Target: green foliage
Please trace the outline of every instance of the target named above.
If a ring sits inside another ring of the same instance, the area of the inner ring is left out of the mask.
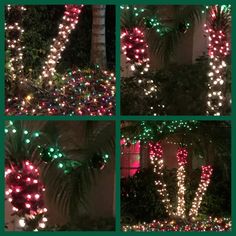
[[[138,78],[130,77],[132,78],[123,78],[121,86],[121,102],[122,114],[129,115],[152,115],[155,111],[158,115],[162,115],[164,113],[170,115],[205,115],[206,111],[206,101],[208,89],[208,60],[206,57],[202,57],[197,60],[195,64],[187,65],[180,65],[174,64],[169,66],[154,73],[149,73],[146,78],[153,79],[155,84],[158,86],[159,90],[155,98],[147,98],[142,95],[143,88],[137,82]],[[229,103],[231,91],[231,71],[230,66],[227,68],[226,79],[227,82],[226,87],[226,101],[224,115],[229,114],[230,110],[230,103]],[[165,106],[164,110],[160,108],[161,104]],[[150,110],[150,106],[154,106],[154,110]]]
[[[137,172],[134,176],[121,180],[121,215],[123,224],[134,224],[140,222],[150,222],[155,219],[161,220],[168,218],[155,186],[154,181],[157,178],[153,172],[152,168],[146,169]],[[223,167],[220,168],[214,168],[212,179],[207,191],[203,199],[199,213],[199,217],[212,216],[231,216],[231,180],[223,177]],[[187,212],[191,207],[192,201],[195,195],[195,192],[198,186],[200,178],[200,168],[195,170],[188,170],[186,180],[186,206]],[[176,195],[177,189],[176,185],[177,181],[176,176],[176,169],[170,169],[172,170],[165,169],[164,174],[165,180],[170,197],[171,202],[173,202],[173,206],[176,207]]]
[[[52,42],[52,39],[57,35],[58,25],[63,14],[64,9],[64,5],[52,6],[54,5],[41,6],[35,5],[37,6],[29,6],[23,15],[23,26],[24,32],[22,41],[22,45],[25,46],[24,53],[23,61],[25,69],[26,74],[30,73],[33,79],[38,77],[41,71],[43,63],[49,51],[49,48]]]
[[[155,187],[154,181],[156,177],[151,168],[150,169],[144,170],[138,172],[132,177],[127,178],[121,180],[121,213],[122,223],[135,223],[141,221],[151,221],[156,218],[158,214],[160,218],[166,217],[165,210],[160,199],[159,200],[158,194]]]

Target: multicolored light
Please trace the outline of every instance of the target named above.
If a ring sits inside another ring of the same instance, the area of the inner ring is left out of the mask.
[[[23,98],[19,97],[7,98],[6,105],[5,113],[8,115],[79,115],[79,116],[83,115],[98,116],[106,115],[110,116],[115,114],[115,83],[116,79],[113,72],[103,71],[98,68],[94,70],[82,70],[78,69],[69,72],[62,77],[62,81],[58,86],[54,86],[44,90],[40,89],[38,91]]]
[[[27,80],[27,91],[20,93],[14,91],[10,91],[6,100],[6,106],[5,113],[8,115],[89,115],[91,116],[114,115],[115,107],[115,78],[114,74],[107,71],[101,71],[98,67],[94,70],[83,70],[77,69],[65,74],[61,76],[61,81],[55,81],[56,65],[60,59],[65,46],[69,39],[70,34],[78,22],[78,18],[83,5],[65,5],[65,10],[64,15],[60,24],[58,34],[50,48],[50,51],[43,67],[42,73],[37,81],[32,78],[26,78],[23,72],[22,62],[21,64],[22,69],[17,67],[13,62],[10,71],[21,73],[21,75],[11,75],[11,77],[15,78],[22,83]],[[20,34],[18,34],[17,40],[13,39],[13,43],[17,43],[17,45],[13,45],[9,40],[10,47],[15,53],[19,53],[21,60],[23,55],[19,47],[20,43]],[[24,32],[16,21],[16,26],[6,26],[7,31],[11,30]],[[20,62],[17,56],[12,54],[12,58],[18,62]],[[19,88],[18,83],[15,83],[16,90]],[[15,7],[9,7],[8,8],[11,12]],[[24,8],[17,6],[16,9],[22,10]],[[15,85],[10,81],[12,88]],[[20,13],[18,18],[21,18]]]
[[[171,231],[192,232],[202,232],[211,231],[216,232],[231,231],[232,229],[232,222],[230,218],[217,218],[210,217],[206,219],[201,221],[197,221],[189,223],[186,223],[180,224],[174,220],[168,220],[162,221],[154,220],[153,222],[149,223],[142,223],[134,225],[123,225],[122,227],[122,231],[127,232],[135,231],[138,232],[153,232],[160,231],[164,232],[167,231]]]

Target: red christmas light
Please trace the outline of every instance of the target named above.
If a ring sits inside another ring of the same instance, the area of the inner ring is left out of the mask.
[[[205,194],[205,193],[210,182],[210,179],[212,175],[213,170],[211,166],[209,165],[207,166],[202,166],[201,169],[202,169],[200,182],[193,201],[192,206],[189,212],[189,216],[194,220],[196,219],[194,218],[198,215],[198,211],[201,205],[202,199]]]
[[[9,202],[11,202],[13,211],[16,212],[19,216],[32,215],[36,215],[36,214],[45,212],[48,210],[44,207],[43,194],[45,190],[43,185],[39,179],[39,171],[31,162],[27,161],[23,161],[19,166],[15,164],[10,166],[5,169],[5,178],[7,190],[6,191],[6,195]]]
[[[155,181],[155,185],[157,186],[157,190],[159,193],[166,210],[167,214],[169,214],[171,217],[173,214],[173,207],[170,203],[169,195],[167,190],[166,185],[164,182],[163,175],[164,164],[163,155],[163,150],[161,145],[159,142],[155,143],[150,142],[149,145],[149,155],[151,160],[151,164],[152,164],[154,168],[153,169],[156,174],[157,174],[159,180]]]
[[[187,163],[187,159],[188,153],[186,149],[184,148],[179,148],[177,152],[177,161],[179,166],[183,166]]]
[[[155,156],[156,157],[160,159],[162,158],[163,152],[162,145],[161,147],[160,143],[156,142],[158,143],[154,144],[150,142],[149,145],[149,153],[151,160],[155,160]]]
[[[150,66],[149,63],[148,51],[147,50],[148,46],[144,38],[144,34],[142,30],[136,27],[137,28],[127,29],[121,33],[121,37],[122,51],[125,56],[126,54],[126,57],[127,63],[131,64],[131,70],[133,71],[136,69],[140,70],[140,73],[143,74],[143,73],[148,71]]]

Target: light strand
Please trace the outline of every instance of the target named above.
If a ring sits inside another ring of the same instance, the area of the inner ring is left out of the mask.
[[[22,36],[24,32],[24,31],[21,25],[21,18],[22,14],[26,9],[25,7],[16,5],[12,6],[13,5],[8,5],[6,9],[11,19],[11,15],[17,15],[17,17],[13,22],[13,19],[11,23],[5,24],[5,30],[7,34],[7,38],[6,40],[7,44],[7,48],[9,51],[10,56],[9,63],[9,67],[11,78],[15,83],[17,89],[18,83],[17,85],[18,82],[23,83],[24,79],[24,74],[23,55],[23,51],[22,53],[23,47],[21,46]]]
[[[138,74],[139,74],[140,78],[138,78],[138,83],[144,85],[144,93],[146,96],[150,96],[152,97],[157,91],[157,86],[155,85],[153,80],[147,79],[142,78],[143,75],[149,71],[150,64],[149,63],[150,60],[148,56],[148,46],[146,42],[145,43],[144,32],[139,28],[137,27],[129,29],[125,29],[121,34],[121,38],[122,52],[126,57],[126,62],[131,65],[130,66],[130,70]]]
[[[160,195],[162,202],[166,210],[166,213],[170,216],[174,215],[173,211],[173,207],[170,202],[169,195],[166,186],[165,182],[164,184],[163,173],[164,166],[163,151],[162,147],[159,142],[155,143],[151,143],[150,141],[149,146],[149,156],[151,160],[151,164],[153,165],[153,169],[154,173],[156,173],[158,177],[158,179],[155,183],[157,190]]]
[[[184,148],[179,148],[177,152],[177,161],[178,165],[177,174],[177,185],[178,189],[177,196],[177,209],[176,214],[178,217],[185,218],[185,192],[186,190],[185,185],[185,181],[186,175],[185,166],[187,162],[187,158],[188,154],[187,150]]]
[[[48,83],[52,86],[53,81],[51,80],[54,75],[55,75],[56,71],[56,65],[59,61],[61,58],[61,53],[65,50],[65,46],[69,39],[68,39],[71,32],[76,26],[78,22],[79,14],[81,13],[81,9],[84,5],[65,5],[65,10],[64,15],[62,21],[59,26],[59,31],[57,37],[53,39],[53,43],[50,47],[50,51],[48,56],[43,67],[43,70],[41,75],[40,78],[47,79],[49,79]]]
[[[195,220],[197,215],[198,215],[198,211],[201,205],[201,204],[203,197],[204,196],[211,179],[213,169],[210,165],[208,166],[202,166],[201,178],[200,181],[197,191],[196,191],[194,199],[192,203],[192,206],[189,212],[189,215],[192,220]]]
[[[230,49],[228,37],[227,33],[227,29],[229,22],[226,22],[232,17],[230,16],[231,12],[230,7],[226,8],[216,5],[210,8],[209,17],[208,23],[204,25],[206,34],[208,35],[208,46],[209,62],[210,70],[208,74],[209,77],[208,88],[209,89],[207,99],[207,114],[210,115],[220,116],[222,113],[225,101],[225,96],[224,91],[226,80],[226,67],[227,65],[225,59],[229,53]]]

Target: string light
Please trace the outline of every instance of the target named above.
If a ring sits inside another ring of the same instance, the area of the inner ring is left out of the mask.
[[[132,29],[127,29],[121,33],[121,37],[122,49],[123,54],[126,55],[126,59],[129,64],[130,62],[130,69],[133,71],[137,70],[136,69],[140,71],[140,74],[143,74],[148,71],[150,66],[149,63],[150,59],[149,59],[147,50],[148,46],[146,42],[144,40],[144,33],[138,28],[136,27]]]
[[[177,152],[177,161],[178,165],[177,174],[177,185],[178,189],[177,198],[177,210],[176,214],[178,217],[185,218],[185,190],[186,192],[185,183],[185,176],[186,178],[185,166],[187,162],[187,158],[188,154],[187,150],[184,148],[179,148]]]
[[[184,223],[180,224],[174,220],[168,220],[162,221],[154,220],[153,222],[149,223],[141,223],[133,225],[123,225],[122,227],[122,231],[127,232],[133,231],[140,232],[149,232],[164,231],[168,231],[195,232],[215,231],[216,232],[231,231],[232,229],[232,222],[230,218],[217,218],[209,217],[209,218],[199,221]]]
[[[8,24],[5,24],[5,30],[7,34],[7,39],[6,41],[10,56],[9,63],[10,78],[15,82],[16,89],[17,88],[17,84],[18,82],[23,83],[23,77],[24,79],[23,72],[24,68],[22,60],[23,58],[23,54],[22,52],[23,48],[21,45],[22,36],[24,32],[23,28],[21,26],[21,22],[17,20],[20,19],[23,13],[26,9],[25,7],[17,5],[12,6],[8,5],[6,9],[10,19],[11,18],[15,20]],[[18,16],[16,20],[15,19],[16,14]]]
[[[153,169],[154,173],[156,173],[158,177],[158,180],[154,182],[157,187],[157,190],[159,193],[166,210],[166,211],[170,217],[171,216],[174,214],[172,209],[173,207],[170,203],[169,195],[167,190],[166,185],[164,182],[163,175],[164,163],[163,154],[163,150],[160,144],[161,143],[154,143],[156,144],[150,142],[149,145],[149,156],[151,160],[151,164],[153,165]]]
[[[149,71],[150,64],[149,63],[150,60],[148,56],[148,50],[147,52],[148,46],[146,42],[145,43],[144,33],[142,30],[137,27],[129,29],[125,29],[121,34],[121,38],[122,52],[126,57],[126,60],[129,65],[130,63],[130,70],[142,75]],[[138,80],[138,83],[144,85],[144,92],[146,96],[151,96],[157,92],[157,86],[155,85],[153,80],[147,79],[147,80],[143,78]]]
[[[224,91],[226,80],[226,67],[227,65],[225,59],[228,54],[230,50],[229,41],[227,33],[229,21],[227,20],[231,19],[231,6],[224,7],[224,6],[215,5],[210,8],[208,23],[204,25],[206,34],[208,35],[208,46],[209,62],[210,70],[208,74],[209,78],[208,86],[209,90],[207,98],[207,115],[213,115],[218,116],[222,114],[223,109],[225,101],[225,96]]]
[[[7,115],[89,115],[91,116],[114,115],[115,109],[115,84],[116,80],[114,73],[102,70],[98,67],[94,70],[81,70],[79,69],[67,72],[62,78],[62,83],[58,86],[51,87],[43,92],[40,90],[33,95],[28,95],[23,100],[18,97],[8,98],[6,102],[6,107],[5,111]]]
[[[130,143],[134,144],[135,143],[139,141],[148,142],[157,138],[164,133],[167,134],[172,134],[178,131],[182,130],[183,132],[190,131],[197,128],[198,126],[198,121],[193,121],[195,120],[186,121],[181,120],[177,121],[161,121],[157,123],[145,121],[140,122],[140,127],[137,134],[133,134],[122,133],[122,139],[124,139],[124,145],[128,145]]]
[[[45,190],[44,186],[39,179],[39,171],[30,161],[26,160],[27,161],[22,161],[20,165],[13,164],[6,167],[5,172],[5,179],[7,188],[5,194],[8,200],[12,204],[12,209],[20,218],[18,222],[20,227],[24,228],[27,224],[25,223],[29,220],[34,218],[39,215],[43,215],[44,219],[46,219],[45,212],[46,214],[47,210],[44,206],[43,194]],[[40,220],[38,226],[40,228]]]
[[[192,203],[192,206],[189,212],[189,215],[192,220],[195,220],[197,215],[198,215],[198,211],[201,205],[202,200],[205,193],[210,182],[210,180],[212,173],[213,170],[211,166],[202,166],[202,170],[200,182],[198,188],[196,192],[195,197]]]
[[[61,58],[61,53],[64,51],[66,43],[69,41],[69,36],[71,32],[76,26],[78,22],[79,14],[81,13],[81,9],[84,5],[65,5],[65,10],[63,18],[61,23],[59,26],[59,30],[58,35],[57,37],[53,39],[53,43],[50,47],[50,52],[48,56],[44,66],[43,67],[42,75],[39,77],[41,78],[49,80],[48,83],[51,87],[52,83],[52,79],[56,72],[55,68],[57,63],[58,63]]]
[[[122,13],[125,17],[127,13],[135,17],[139,23],[141,22],[143,26],[145,26],[147,30],[151,29],[153,30],[162,37],[163,36],[170,31],[174,29],[173,27],[166,25],[161,21],[161,17],[157,12],[153,14],[152,10],[135,5],[121,5],[120,8],[122,12]],[[189,29],[191,25],[190,22],[184,22],[182,24],[185,32]],[[204,14],[208,11],[209,7],[209,6],[202,5],[201,7],[202,11],[201,9],[202,14]]]

